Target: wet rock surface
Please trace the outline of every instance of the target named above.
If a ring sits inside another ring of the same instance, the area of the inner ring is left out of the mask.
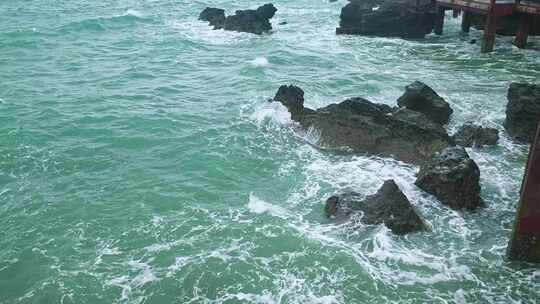
[[[447,124],[453,111],[449,104],[430,87],[423,83],[418,81],[416,81],[405,87],[405,92],[398,100],[398,106],[405,107],[411,110],[420,112],[424,114],[433,121],[440,124]]]
[[[352,192],[345,193],[337,196],[333,196],[328,199],[325,206],[326,215],[334,219],[341,220],[348,219],[351,215],[362,212],[361,222],[371,225],[379,224],[383,224],[387,227],[394,233],[400,235],[422,230],[425,228],[424,223],[407,198],[402,192],[393,180],[388,180],[383,185],[375,194],[368,196],[363,200],[358,193]]]
[[[201,12],[199,19],[202,20],[207,21],[216,29],[223,29],[231,31],[244,32],[256,34],[262,34],[271,30],[272,28],[270,21],[274,16],[277,11],[273,4],[266,4],[254,10],[253,9],[243,10],[237,10],[234,15],[232,15],[225,17],[224,10],[217,8],[207,8]]]
[[[465,124],[459,128],[457,132],[452,136],[456,144],[465,147],[476,147],[491,146],[496,145],[499,139],[499,132],[497,129],[478,126],[471,124]]]
[[[506,119],[504,123],[504,126],[510,136],[519,142],[528,143],[532,142],[536,132],[536,128],[540,117],[540,85],[536,84],[518,83],[512,83],[509,88],[507,97],[508,101],[506,112]]]
[[[469,156],[463,147],[450,147],[437,154],[428,162],[421,166],[417,179],[415,183],[418,187],[433,195],[443,204],[457,210],[464,209],[473,210],[483,205],[483,201],[480,196],[481,187],[479,183],[480,177],[480,171],[477,165]]]
[[[424,38],[426,34],[431,33],[434,27],[435,16],[433,12],[433,6],[430,1],[426,0],[372,1],[366,1],[357,0],[349,2],[342,10],[340,17],[340,27],[336,29],[336,34],[347,34],[390,37],[413,38]]]
[[[300,88],[293,86],[282,86],[276,95],[275,100],[281,102],[291,113],[291,117],[305,129],[314,128],[320,135],[321,145],[337,148],[347,148],[357,153],[366,153],[393,158],[406,162],[419,164],[427,160],[434,154],[453,144],[453,141],[442,126],[431,121],[422,113],[409,110],[405,108],[396,109],[387,105],[373,103],[363,98],[351,98],[337,104],[331,104],[325,107],[314,110],[304,107],[303,92]]]
[[[214,29],[218,29],[222,28],[225,21],[225,12],[223,9],[208,7],[201,12],[199,16],[199,20],[208,21],[210,25],[214,27]]]

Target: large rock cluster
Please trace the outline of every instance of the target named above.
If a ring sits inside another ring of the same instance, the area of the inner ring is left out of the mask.
[[[274,98],[289,110],[292,119],[305,129],[315,128],[320,135],[321,145],[337,148],[347,147],[352,152],[390,157],[421,166],[415,184],[421,189],[433,195],[443,204],[457,210],[473,210],[484,204],[480,196],[480,172],[478,166],[469,156],[462,146],[472,146],[478,147],[495,144],[498,139],[498,130],[467,124],[463,126],[450,138],[442,124],[447,124],[453,112],[449,104],[425,83],[415,82],[405,87],[405,92],[397,101],[397,107],[374,103],[360,97],[346,99],[342,102],[317,109],[311,109],[304,106],[304,90],[293,85],[285,85],[280,87]],[[327,200],[325,208],[327,216],[334,219],[346,219],[356,213],[362,213],[362,222],[366,224],[384,224],[397,235],[422,230],[424,225],[407,198],[392,181],[387,181],[377,193],[364,199],[358,193],[349,192],[333,196]]]
[[[214,27],[214,29],[223,29],[232,31],[252,33],[260,35],[271,30],[272,26],[269,20],[274,17],[274,16],[277,11],[273,4],[266,4],[254,10],[250,9],[246,10],[237,10],[234,15],[225,16],[225,12],[223,9],[207,7],[200,13],[199,20],[208,21],[210,25]]]
[[[349,34],[390,37],[413,38],[423,38],[427,34],[431,33],[434,27],[435,15],[433,11],[433,6],[430,0],[401,0],[373,1],[349,0],[350,2],[342,9],[340,17],[340,27],[336,29],[336,34]]]
[[[453,144],[452,140],[441,125],[434,122],[421,112],[413,111],[406,108],[393,108],[387,105],[373,103],[363,98],[351,98],[337,104],[332,104],[322,108],[315,110],[304,107],[303,91],[299,88],[294,86],[281,86],[274,99],[282,103],[290,112],[293,119],[306,129],[315,128],[321,135],[321,143],[326,146],[338,148],[346,147],[357,153],[365,153],[390,157],[406,162],[419,164],[427,160],[435,153]]]

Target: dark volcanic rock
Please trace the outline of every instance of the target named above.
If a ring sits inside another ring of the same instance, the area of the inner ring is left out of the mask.
[[[504,125],[510,136],[521,142],[531,143],[536,132],[536,128],[540,117],[540,85],[534,84],[516,83],[512,83],[509,88],[507,97],[508,101],[506,112],[506,118]]]
[[[214,29],[220,29],[222,28],[226,30],[259,34],[270,31],[272,27],[269,19],[273,18],[277,10],[272,4],[266,4],[254,10],[236,10],[235,15],[231,15],[226,17],[223,9],[213,8],[208,7],[200,13],[199,20],[209,21],[210,25],[214,26]]]
[[[372,6],[376,5],[377,1],[360,1],[356,0],[351,2],[342,8],[340,19],[340,27],[336,29],[336,34],[351,34],[390,37],[413,38],[422,38],[433,30],[435,17],[433,10],[433,6],[429,0],[415,0],[385,1],[376,9]]]
[[[361,221],[366,224],[379,224],[383,223],[396,234],[400,235],[424,229],[424,223],[415,211],[407,198],[401,191],[393,180],[388,180],[383,185],[376,193],[361,200],[359,194],[352,192],[342,194],[338,196],[333,196],[328,199],[326,203],[325,210],[328,217],[346,218],[350,215],[357,212],[362,212],[363,214]]]
[[[450,116],[453,112],[448,103],[431,88],[422,82],[417,81],[407,86],[405,92],[398,100],[398,106],[405,107],[411,110],[423,113],[430,119],[440,124],[444,124],[448,123]]]
[[[266,4],[254,10],[237,10],[234,15],[228,16],[225,20],[224,29],[233,31],[244,32],[259,34],[270,31],[272,28],[271,24],[269,20],[274,16],[277,9],[271,4]]]
[[[476,164],[469,156],[463,147],[451,147],[434,156],[432,160],[421,166],[415,185],[438,198],[440,202],[454,209],[466,209],[473,210],[484,204],[480,196],[481,187],[479,183],[480,175],[480,170]]]
[[[210,25],[214,26],[214,29],[218,29],[222,28],[225,21],[225,13],[223,9],[207,7],[201,13],[199,17],[199,20],[207,21],[211,24]]]
[[[456,144],[465,147],[476,147],[489,146],[496,145],[499,139],[499,130],[492,128],[487,128],[470,124],[465,124],[459,128],[457,132],[452,136]]]
[[[292,85],[282,85],[278,90],[274,98],[274,100],[281,102],[289,111],[293,116],[293,117],[302,113],[304,108],[304,91],[300,88],[296,86]]]
[[[305,129],[313,128],[319,132],[322,145],[338,148],[347,147],[356,153],[368,153],[376,155],[391,157],[402,161],[419,164],[428,159],[436,152],[440,151],[454,143],[442,126],[431,121],[424,114],[403,108],[396,111],[388,105],[376,104],[362,98],[354,98],[348,99],[338,104],[333,104],[314,110],[303,107],[303,90],[293,86],[282,86],[276,95],[275,100],[279,101],[289,109],[292,119],[296,121]]]

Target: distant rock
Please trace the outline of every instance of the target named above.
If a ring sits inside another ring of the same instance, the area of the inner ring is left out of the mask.
[[[289,110],[292,119],[296,121],[306,130],[312,128],[319,132],[322,145],[335,148],[347,148],[357,153],[365,153],[394,158],[406,162],[419,164],[428,159],[436,152],[440,151],[454,143],[443,127],[429,120],[424,114],[403,108],[397,110],[387,105],[373,103],[363,98],[350,98],[338,104],[331,104],[325,107],[314,110],[304,107],[303,91],[295,86],[281,86],[274,99],[282,103]]]
[[[491,146],[496,145],[499,139],[499,132],[497,129],[478,126],[471,124],[465,124],[459,128],[457,132],[452,136],[456,144],[465,147],[476,147]]]
[[[473,210],[483,205],[483,201],[480,196],[481,188],[479,183],[480,177],[480,171],[476,163],[469,156],[463,147],[450,147],[437,154],[428,162],[421,166],[415,185],[438,198],[440,202],[455,210],[464,209]]]
[[[342,9],[340,17],[340,27],[336,29],[336,34],[346,34],[376,36],[388,37],[415,38],[423,38],[433,30],[435,17],[433,7],[430,0],[402,0],[372,1],[352,0]]]
[[[400,235],[422,230],[425,228],[422,219],[415,211],[412,205],[393,180],[388,180],[383,185],[374,195],[369,196],[362,200],[359,194],[352,192],[345,193],[337,196],[333,196],[328,199],[325,206],[325,212],[328,217],[340,219],[347,219],[351,214],[362,212],[361,222],[369,225],[384,224],[394,233]]]
[[[442,125],[448,123],[450,116],[453,112],[449,104],[431,88],[422,82],[416,81],[415,82],[407,86],[405,92],[398,100],[398,106],[405,107],[411,110],[420,112],[426,115],[431,120]]]
[[[540,117],[540,84],[512,83],[509,88],[507,97],[508,101],[506,112],[506,118],[504,125],[509,135],[518,141],[525,143],[530,143],[533,141],[536,131],[537,124]]]
[[[273,4],[266,4],[254,10],[249,9],[247,10],[237,10],[234,15],[232,15],[225,17],[224,10],[216,8],[207,8],[200,13],[199,20],[209,21],[210,25],[214,26],[214,29],[223,29],[231,31],[254,33],[255,34],[262,34],[271,30],[272,26],[269,19],[273,18],[277,10]]]
[[[223,9],[208,7],[201,12],[199,16],[199,20],[208,21],[212,27],[213,25],[215,29],[221,29],[223,26],[225,22],[225,12]]]

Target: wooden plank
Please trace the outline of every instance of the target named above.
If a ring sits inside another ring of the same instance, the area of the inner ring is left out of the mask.
[[[531,23],[532,15],[526,14],[521,14],[520,19],[520,25],[517,33],[513,43],[519,48],[525,48],[527,43],[529,31],[531,27]]]
[[[486,22],[484,28],[483,38],[482,41],[481,52],[484,53],[492,52],[494,47],[496,30],[497,15],[492,12],[494,11],[491,11],[491,12],[487,14]]]
[[[462,31],[467,33],[470,31],[471,23],[471,12],[465,11],[464,11],[462,15],[462,21],[461,25]]]
[[[520,3],[516,5],[515,10],[515,11],[520,13],[536,15],[540,15],[540,4],[526,3]]]
[[[540,123],[537,129],[537,133],[535,139],[531,145],[529,156],[521,190],[521,195],[519,203],[513,232],[508,249],[508,257],[513,260],[517,260],[531,262],[540,262],[540,166]]]
[[[444,22],[445,12],[445,8],[441,6],[437,5],[436,10],[437,14],[436,12],[435,20],[434,33],[437,35],[442,35],[443,31]]]

